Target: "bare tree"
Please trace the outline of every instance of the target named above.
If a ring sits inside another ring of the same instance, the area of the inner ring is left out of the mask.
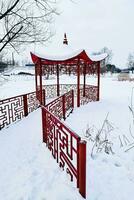
[[[113,51],[107,48],[108,47],[104,47],[99,51],[97,52],[93,52],[93,55],[98,55],[102,53],[107,53],[108,56],[103,60],[101,62],[101,74],[105,74],[107,71],[107,67],[106,66],[111,63],[113,54],[112,52]]]
[[[103,47],[100,51],[96,52],[93,52],[93,55],[98,55],[102,53],[107,53],[108,55],[106,59],[105,57],[105,65],[110,64],[112,60],[113,55],[112,50],[108,49],[108,47]]]
[[[128,63],[127,64],[128,68],[132,70],[133,73],[134,69],[134,53],[130,53],[128,56]]]
[[[1,0],[0,3],[0,31],[1,29],[0,38],[0,52],[7,47],[11,47],[17,50],[21,45],[35,43],[44,43],[53,35],[51,30],[50,28],[50,24],[53,20],[53,16],[57,13],[55,8],[56,0]]]
[[[0,51],[0,62],[4,62],[5,60],[6,51],[5,53],[4,49],[1,53]]]
[[[111,63],[113,55],[113,54],[112,50],[107,48],[108,47],[105,47],[101,49],[100,53],[107,53],[108,55],[109,56],[105,59],[105,63],[106,65]]]

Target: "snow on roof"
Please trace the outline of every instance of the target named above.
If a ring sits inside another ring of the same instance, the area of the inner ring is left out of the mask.
[[[89,60],[94,62],[95,60],[95,62],[100,61],[106,58],[108,55],[105,53],[97,55],[93,55],[88,52],[87,50],[81,49],[77,50],[73,50],[71,46],[69,45],[63,44],[59,46],[55,49],[56,48],[51,49],[53,48],[45,48],[44,50],[45,54],[39,53],[32,53],[35,55],[40,58],[45,59],[43,60],[59,61],[64,61],[75,57],[79,55],[80,53],[85,52],[85,53]]]
[[[94,55],[89,55],[89,58],[93,61],[100,61],[105,59],[108,55],[107,53],[102,53],[104,54]],[[87,53],[87,52],[86,51],[86,53]]]
[[[57,61],[57,60],[61,61],[69,59],[74,57],[80,54],[83,50],[84,49],[75,50],[75,51],[71,49],[69,45],[62,45],[60,49],[58,46],[58,48],[54,50],[54,49],[51,50],[46,48],[45,51],[46,53],[45,54],[33,53],[37,56],[43,59]]]

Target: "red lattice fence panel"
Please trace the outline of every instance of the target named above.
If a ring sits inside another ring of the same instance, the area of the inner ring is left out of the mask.
[[[43,89],[45,89],[46,97],[47,98],[53,98],[57,97],[57,85],[56,84],[53,84],[49,85],[43,85]]]
[[[24,107],[24,96],[20,95],[22,96],[18,96],[6,99],[0,101],[0,129],[1,129],[15,121],[20,119],[25,116]]]
[[[71,91],[70,91],[54,100],[45,106],[47,109],[48,110],[52,113],[58,118],[61,119],[63,118],[65,120],[68,115],[73,111],[74,105],[74,93],[72,89]]]
[[[28,93],[27,95],[27,99],[28,113],[30,113],[37,109],[39,106],[39,102],[36,97],[36,92],[31,92],[33,93]]]
[[[83,105],[93,101],[97,101],[98,93],[98,87],[96,86],[86,85],[85,91],[85,93],[83,88],[81,89],[80,90],[80,104]]]
[[[42,107],[42,115],[43,135],[43,142],[45,142],[49,150],[51,151],[54,158],[62,169],[66,171],[70,176],[71,181],[75,181],[81,195],[85,198],[86,196],[86,142],[81,142],[81,138],[75,133],[71,130],[53,114],[44,107]]]
[[[39,106],[39,102],[36,97],[36,92],[31,92],[33,93],[28,93],[26,94],[13,97],[2,100],[0,100],[0,129],[1,129],[16,121],[21,119],[25,116],[26,116],[31,112],[38,108]]]
[[[64,96],[64,100],[63,100],[65,108],[65,118],[67,118],[70,114],[70,112],[71,114],[74,108],[74,90],[72,90],[68,92],[64,95],[62,96]]]
[[[85,93],[84,90],[84,85],[82,84],[80,84],[80,104],[83,105],[88,103],[92,101],[97,101],[98,99],[98,86],[90,85],[85,85]],[[42,87],[44,88],[42,89],[45,89],[46,94],[46,98],[53,98],[57,97],[57,85],[47,85]],[[77,96],[77,85],[75,84],[60,84],[60,94],[63,95],[63,94],[69,92],[67,91],[73,90],[74,92],[74,96]]]

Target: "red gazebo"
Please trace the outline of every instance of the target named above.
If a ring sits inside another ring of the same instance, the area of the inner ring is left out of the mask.
[[[64,40],[62,46],[62,50],[58,51],[57,49],[55,52],[60,55],[55,56],[51,55],[46,55],[42,56],[32,53],[31,52],[31,57],[33,62],[35,65],[35,75],[36,91],[37,97],[40,101],[42,104],[42,89],[45,89],[51,91],[51,97],[53,97],[56,95],[52,95],[56,92],[57,92],[57,96],[59,96],[68,90],[73,89],[77,97],[77,105],[79,108],[80,104],[83,104],[92,101],[99,101],[100,93],[100,65],[101,61],[105,59],[107,56],[107,54],[102,54],[93,56],[89,55],[87,51],[83,49],[75,51],[72,51],[69,47],[67,39],[65,33],[64,38]],[[60,84],[59,81],[59,72],[64,69],[64,72],[71,71],[77,75],[77,85],[73,84]],[[46,86],[42,85],[42,77],[46,69],[52,70],[51,71],[51,72],[56,74],[57,76],[57,84],[50,87],[51,86]],[[96,74],[97,76],[97,82],[96,86],[94,85],[87,85],[86,82],[86,74]],[[83,75],[83,85],[81,84],[80,83],[80,75]],[[47,95],[49,96],[48,92],[46,91]]]

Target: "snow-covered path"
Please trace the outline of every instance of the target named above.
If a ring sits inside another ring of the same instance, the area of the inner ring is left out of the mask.
[[[58,166],[56,162],[51,155],[49,151],[42,142],[41,127],[41,112],[39,108],[38,110],[29,115],[28,117],[23,119],[15,124],[12,125],[8,128],[1,131],[0,138],[0,199],[3,200],[61,200],[71,200],[82,199],[74,185],[69,181],[65,174]]]

